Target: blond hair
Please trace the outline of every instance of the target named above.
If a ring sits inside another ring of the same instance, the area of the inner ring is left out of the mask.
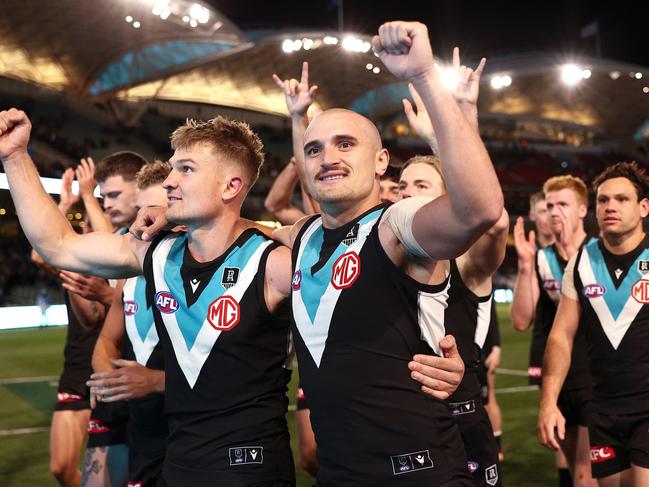
[[[144,189],[157,184],[161,184],[167,177],[171,171],[171,167],[169,163],[164,161],[156,160],[155,162],[144,165],[138,172],[136,176],[136,180],[138,189]]]
[[[208,121],[198,121],[191,119],[187,119],[185,125],[178,127],[170,136],[172,150],[188,148],[196,144],[203,143],[211,144],[216,152],[228,161],[239,165],[244,173],[244,179],[250,189],[259,176],[260,169],[264,160],[264,151],[263,144],[259,138],[246,123],[225,118],[220,115]]]
[[[570,175],[563,175],[559,176],[556,176],[549,179],[543,184],[543,191],[546,196],[549,191],[559,191],[565,189],[570,189],[576,194],[578,202],[584,205],[588,205],[588,190],[586,185],[581,178]]]
[[[441,168],[441,162],[438,156],[432,155],[417,155],[407,160],[403,165],[401,169],[400,175],[402,175],[405,169],[409,166],[413,164],[426,164],[433,167],[440,177],[444,190],[446,190],[445,180]]]

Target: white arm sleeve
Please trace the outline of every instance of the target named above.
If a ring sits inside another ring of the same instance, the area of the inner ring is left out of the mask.
[[[574,283],[574,271],[577,254],[576,254],[568,262],[564,271],[562,283],[562,294],[567,297],[574,300],[578,300],[578,294],[575,288]]]
[[[412,224],[415,214],[420,208],[435,198],[424,196],[416,196],[401,200],[388,208],[384,214],[382,221],[389,226],[397,238],[403,245],[409,254],[418,257],[431,258],[414,238],[412,231]]]

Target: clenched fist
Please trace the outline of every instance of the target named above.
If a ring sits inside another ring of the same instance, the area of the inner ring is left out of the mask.
[[[390,72],[400,79],[412,81],[434,70],[433,57],[426,26],[418,22],[395,21],[386,23],[380,26],[378,34],[374,36],[372,42],[374,50],[379,56],[381,60]]]
[[[14,108],[0,112],[0,159],[5,160],[9,158],[15,153],[27,150],[31,129],[31,124],[25,112]]]

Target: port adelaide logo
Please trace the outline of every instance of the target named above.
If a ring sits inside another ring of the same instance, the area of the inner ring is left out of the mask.
[[[357,242],[360,225],[359,223],[356,223],[348,232],[342,241],[343,245],[348,246],[352,245],[356,240]]]
[[[224,288],[228,289],[232,287],[237,283],[240,271],[239,268],[231,267],[224,268],[221,283]]]

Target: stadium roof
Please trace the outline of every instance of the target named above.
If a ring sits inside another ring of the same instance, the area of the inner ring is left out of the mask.
[[[107,1],[101,0],[3,0],[0,21],[0,75],[23,80],[56,89],[65,89],[78,94],[99,95],[116,89],[174,73],[248,46],[246,39],[236,26],[212,7],[187,0],[142,0],[138,1],[116,0]]]

